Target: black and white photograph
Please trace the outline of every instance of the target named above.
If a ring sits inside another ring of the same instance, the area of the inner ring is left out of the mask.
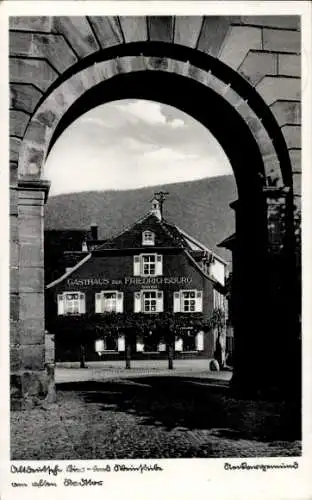
[[[275,465],[294,475],[302,454],[302,278],[301,229],[302,65],[307,59],[307,49],[302,57],[302,16],[299,11],[245,15],[230,9],[224,14],[145,14],[91,15],[36,14],[8,16],[9,69],[10,257],[10,355],[10,463],[62,461],[91,461],[136,464],[175,459],[224,459],[230,469],[232,459],[248,468],[248,459],[279,458]]]

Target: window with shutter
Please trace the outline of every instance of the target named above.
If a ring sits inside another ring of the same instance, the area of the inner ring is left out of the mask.
[[[164,308],[163,301],[163,291],[158,291],[157,294],[157,312],[163,312]]]
[[[64,313],[64,303],[63,296],[62,294],[58,294],[57,297],[57,305],[58,315],[63,315]]]
[[[95,294],[95,313],[123,313],[123,293],[115,290],[111,291],[107,290]]]
[[[196,291],[194,290],[185,290],[181,291],[181,312],[187,312],[191,313],[196,311]]]
[[[135,292],[134,295],[134,312],[137,313],[141,312],[141,293],[139,292]]]
[[[158,254],[157,256],[156,265],[156,275],[161,276],[163,273],[163,256]]]
[[[95,296],[95,313],[102,313],[102,297],[101,293],[96,293]]]
[[[136,351],[139,352],[143,352],[144,350],[144,343],[140,342],[142,341],[137,341],[136,344]]]
[[[175,340],[175,351],[182,351],[183,349],[183,340],[180,338]]]
[[[141,267],[142,275],[145,276],[156,275],[156,254],[144,254],[142,255],[141,256]]]
[[[158,292],[155,290],[145,290],[143,291],[142,292],[142,306],[143,312],[148,313],[154,313],[158,312]]]
[[[196,294],[196,304],[195,308],[196,312],[202,312],[203,308],[203,295],[202,291],[197,291]]]
[[[118,351],[120,352],[124,352],[125,350],[125,337],[124,335],[120,335],[119,337],[118,335],[118,342],[117,347],[118,345]]]
[[[199,331],[196,336],[196,350],[201,351],[205,350],[204,349],[204,333],[203,331]]]
[[[80,295],[82,295],[78,292],[63,292],[63,314],[68,315],[75,315],[80,314],[81,304]]]
[[[180,312],[180,307],[181,303],[180,296],[180,292],[178,291],[173,293],[173,312],[178,313],[176,312]]]
[[[123,313],[123,292],[117,292],[117,297],[116,312],[119,313]]]
[[[136,276],[140,276],[141,272],[141,267],[140,256],[134,256],[133,261],[133,275]]]
[[[198,312],[202,312],[203,306],[203,296],[202,291],[192,290],[182,290],[181,292],[180,290],[181,298],[181,302],[180,300],[181,308],[181,312],[190,313]]]
[[[79,299],[80,303],[79,306],[80,310],[80,314],[85,314],[86,310],[85,295],[84,293],[80,293],[79,295]]]

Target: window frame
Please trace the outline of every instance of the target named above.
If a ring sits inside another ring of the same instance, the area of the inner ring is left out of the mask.
[[[58,305],[60,295],[62,297],[63,307],[63,313],[58,312],[58,316],[79,316],[83,314],[85,314],[85,306],[86,296],[84,292],[76,291],[64,291],[59,294],[57,294],[57,303]],[[69,299],[65,298],[70,295],[78,295],[78,299],[71,299],[78,303],[78,311],[71,312],[67,310],[66,309],[66,304]],[[81,311],[81,300],[85,301],[84,302],[84,311]]]
[[[197,292],[199,292],[199,290],[193,289],[187,289],[183,290],[180,290],[180,312],[183,313],[196,313],[196,306]],[[185,310],[185,305],[183,295],[185,293],[194,293],[194,298],[190,298],[185,300],[193,300],[194,302],[194,310]]]
[[[149,230],[146,230],[142,232],[142,245],[145,246],[154,246],[155,244],[155,234],[153,231]],[[150,236],[150,238],[147,238],[147,236]]]
[[[119,313],[121,312],[117,311],[118,298],[118,294],[122,294],[122,309],[123,311],[124,303],[124,295],[123,291],[118,290],[114,289],[116,290],[101,290],[100,292],[96,292],[94,296],[95,304],[95,312],[96,310],[96,303],[97,297],[96,299],[97,294],[100,294],[101,298],[101,310],[100,312],[96,312],[96,314],[121,314]],[[116,304],[115,310],[105,310],[104,307],[104,298],[105,294],[114,294],[116,295],[115,302],[115,306]]]
[[[140,273],[142,277],[149,276],[157,276],[157,253],[143,253],[141,254],[140,255]],[[150,273],[150,271],[148,274],[144,273],[144,257],[154,257],[155,261],[151,264],[154,264],[155,269],[154,273]]]
[[[152,289],[148,289],[150,290],[144,289],[142,290],[141,291],[141,309],[142,313],[153,314],[157,313],[157,294],[159,291],[160,290]],[[155,293],[155,298],[151,298],[148,300],[155,300],[155,311],[149,310],[150,311],[145,310],[145,294],[148,293]]]
[[[105,291],[101,291],[101,299],[103,307],[102,308],[102,313],[116,313],[117,311],[117,303],[118,299],[117,296],[118,292],[115,290],[103,290]],[[105,300],[105,295],[107,295],[108,294],[114,294],[115,296],[115,309],[105,310],[104,306]]]

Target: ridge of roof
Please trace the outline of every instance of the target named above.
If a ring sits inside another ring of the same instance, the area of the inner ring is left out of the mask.
[[[73,267],[68,271],[64,273],[61,277],[52,282],[46,286],[46,289],[52,288],[52,287],[61,282],[75,271],[86,262],[89,260],[92,254],[90,253],[88,253],[88,254],[85,258],[80,261]]]

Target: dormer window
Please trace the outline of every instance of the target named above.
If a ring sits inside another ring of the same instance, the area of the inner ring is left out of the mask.
[[[151,231],[147,230],[142,233],[142,245],[151,246],[155,245],[155,234]]]

